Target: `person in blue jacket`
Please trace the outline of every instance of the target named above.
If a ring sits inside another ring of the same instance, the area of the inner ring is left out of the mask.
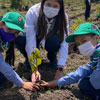
[[[65,76],[53,81],[49,82],[45,82],[45,81],[41,84],[42,86],[51,87],[57,86],[61,87],[75,83],[78,83],[78,86],[80,90],[84,95],[89,96],[95,100],[100,100],[100,43],[99,39],[100,37],[100,33],[99,29],[96,25],[89,23],[83,23],[85,24],[81,24],[75,32],[67,37],[66,40],[66,42],[70,43],[71,42],[75,42],[77,45],[80,52],[83,56],[88,56],[90,57],[90,61],[84,66],[77,67],[79,68],[74,72],[69,73],[65,75]]]
[[[12,68],[9,64],[5,62],[5,60],[3,58],[2,52],[7,51],[11,44],[10,45],[10,41],[11,41],[15,40],[18,35],[19,32],[23,32],[24,26],[25,21],[23,16],[18,13],[14,12],[7,12],[7,14],[6,12],[0,22],[0,85],[3,84],[5,78],[6,78],[10,81],[18,86],[19,86],[28,90],[33,90],[39,87],[35,84],[37,83],[27,82],[23,81],[19,76]]]

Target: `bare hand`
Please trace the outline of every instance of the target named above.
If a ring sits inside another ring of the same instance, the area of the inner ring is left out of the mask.
[[[54,79],[55,80],[64,76],[63,72],[62,72],[58,70],[57,69]]]
[[[45,87],[49,87],[49,83],[42,80],[42,82],[41,86]]]
[[[38,88],[39,90],[39,88],[38,84],[30,82],[23,82],[21,86],[25,89],[28,90],[32,91],[36,91]]]
[[[34,82],[39,81],[41,80],[41,76],[39,72],[37,70],[35,74],[34,72],[31,77],[32,82],[36,83]]]
[[[41,86],[44,87],[48,87],[48,88],[57,86],[57,83],[55,79],[54,81],[48,82],[42,81],[42,82]]]

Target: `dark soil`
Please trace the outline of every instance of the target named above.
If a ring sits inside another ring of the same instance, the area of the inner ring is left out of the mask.
[[[77,87],[77,84],[72,84],[74,85],[67,86],[61,89],[58,88],[58,87],[50,89],[45,89],[45,88],[38,91],[34,92],[27,91],[21,88],[19,88],[14,85],[7,80],[5,80],[5,83],[3,83],[0,89],[1,93],[0,91],[0,100],[89,100],[87,99],[83,99],[86,98],[82,95]],[[50,66],[49,62],[46,57],[46,52],[42,51],[41,54],[41,55],[43,59],[43,62],[40,67],[39,65],[39,70],[42,76],[42,80],[49,81],[53,80],[55,74],[55,70]],[[68,56],[68,60],[65,68],[64,73],[67,73],[71,71],[74,71],[80,64],[83,65],[87,62],[88,58],[85,58],[80,55],[75,53],[71,53],[69,57]],[[24,79],[22,80],[30,81],[31,73],[30,69],[26,68],[23,64],[23,63],[19,63],[17,59],[18,59],[21,61],[19,62],[23,62],[24,60],[23,56],[16,50],[17,54],[17,58],[16,57],[17,62],[15,63],[16,65],[14,68],[19,75]]]

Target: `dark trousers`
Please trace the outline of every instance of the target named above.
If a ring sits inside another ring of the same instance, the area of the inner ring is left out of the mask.
[[[55,61],[57,53],[58,49],[59,51],[60,45],[60,41],[58,35],[59,34],[54,34],[50,36],[46,41],[45,48],[48,53],[47,52],[47,56],[50,61],[51,62]],[[26,37],[24,36],[18,36],[15,41],[16,48],[23,54],[27,61],[29,61],[26,59],[28,59],[25,49],[26,41]],[[39,41],[37,40],[38,43],[37,44],[39,44]],[[37,46],[38,49],[38,45]],[[31,44],[30,43],[30,45],[31,45]]]
[[[26,40],[26,36],[18,36],[15,41],[15,45],[18,50],[22,53],[24,57],[28,60],[27,54],[25,50]]]
[[[59,38],[57,34],[54,34],[50,36],[46,41],[45,48],[48,53],[47,52],[47,56],[51,63],[55,61],[56,60],[56,56],[58,51],[60,47],[60,42]]]
[[[93,88],[89,80],[89,78],[85,78],[81,79],[78,85],[79,88],[81,92],[85,95],[90,97],[94,100],[100,100],[100,89],[97,90]]]
[[[0,84],[2,84],[4,80],[5,77],[4,76],[0,71]]]
[[[86,4],[85,17],[86,22],[87,20],[90,16],[90,12],[91,6],[88,4]]]

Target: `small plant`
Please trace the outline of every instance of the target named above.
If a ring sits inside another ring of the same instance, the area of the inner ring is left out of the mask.
[[[14,12],[18,11],[14,8],[13,11]]]
[[[29,59],[28,59],[31,66],[31,70],[33,74],[34,72],[35,76],[37,71],[38,71],[38,67],[41,63],[41,58],[39,54],[40,53],[39,49],[35,48],[34,47],[33,51],[30,56]],[[39,84],[43,83],[42,82],[42,80],[36,82]]]
[[[80,24],[84,23],[84,21],[78,17],[74,22],[75,23],[72,27],[73,30],[75,31],[79,25]]]
[[[38,69],[38,67],[41,63],[41,57],[39,55],[40,51],[36,48],[35,47],[29,58],[29,62],[31,66],[31,69],[33,73],[37,73],[36,72]]]
[[[100,12],[100,6],[98,6],[97,5],[96,10],[97,13]]]
[[[77,24],[81,24],[85,22],[84,21],[78,17],[76,20],[76,22]]]
[[[97,6],[96,8],[97,16],[97,20],[100,19],[100,6]]]
[[[88,17],[87,22],[93,23],[91,18],[89,18]]]
[[[78,26],[77,24],[74,24],[72,27],[73,30],[76,30]]]

